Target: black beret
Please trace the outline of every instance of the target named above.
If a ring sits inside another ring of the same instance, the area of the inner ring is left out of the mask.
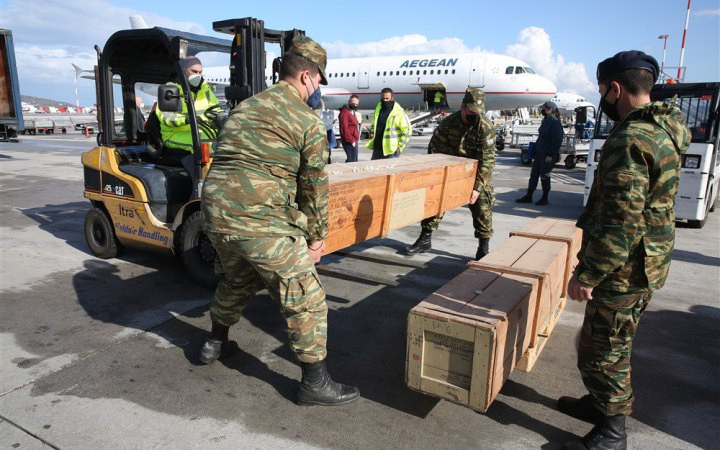
[[[559,109],[558,108],[557,106],[554,102],[550,101],[546,101],[542,106],[542,108],[549,108],[555,110]]]
[[[597,65],[597,74],[596,72],[598,83],[620,72],[633,69],[639,69],[646,70],[652,73],[653,77],[653,83],[657,80],[659,72],[659,66],[655,58],[640,51],[632,50],[620,52],[612,57],[606,59]]]

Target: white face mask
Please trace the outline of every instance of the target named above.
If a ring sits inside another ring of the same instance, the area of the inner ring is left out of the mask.
[[[188,77],[188,83],[193,87],[197,87],[201,84],[202,80],[202,75],[198,74],[193,74]]]

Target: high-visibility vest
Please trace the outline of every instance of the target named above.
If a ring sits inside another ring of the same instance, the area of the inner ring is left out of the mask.
[[[160,122],[163,146],[186,150],[192,153],[193,149],[191,126],[187,123],[188,117],[188,110],[182,87],[176,83],[167,83],[177,86],[180,92],[181,98],[182,112],[163,112],[156,108],[156,114]],[[210,86],[207,82],[203,82],[197,93],[191,93],[194,100],[194,105],[196,117],[205,119],[204,112],[210,107],[219,103],[215,95]],[[204,130],[200,129],[200,136],[201,140],[217,139],[217,136],[209,136]]]
[[[407,146],[410,140],[412,129],[409,119],[405,113],[404,109],[396,101],[394,106],[387,119],[386,126],[382,137],[383,153],[386,157],[396,152],[401,153]],[[375,110],[371,130],[371,134],[375,131],[381,107],[381,102],[379,102]],[[375,140],[379,136],[375,136],[366,144],[366,148],[373,149]]]
[[[435,93],[434,102],[435,103],[441,103],[443,98],[443,94],[439,91]]]

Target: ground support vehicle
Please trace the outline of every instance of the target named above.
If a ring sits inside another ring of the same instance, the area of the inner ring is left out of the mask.
[[[0,141],[8,141],[24,130],[24,124],[18,77],[17,73],[12,34],[11,30],[0,29]]]
[[[25,119],[24,122],[24,128],[20,133],[24,135],[27,134],[34,135],[36,134],[35,121],[31,119]]]
[[[34,120],[35,128],[36,132],[42,134],[54,134],[55,129],[55,125],[53,120],[49,118],[37,118]]]
[[[720,82],[706,82],[702,83],[656,84],[651,92],[652,101],[675,101],[680,108],[692,135],[691,144],[686,154],[682,156],[678,191],[675,204],[676,220],[687,221],[688,226],[694,228],[702,228],[710,212],[714,211],[717,199],[720,180],[720,161],[718,157],[720,118]],[[589,154],[585,180],[584,204],[586,204],[601,154],[601,148],[614,124],[601,111],[596,124]]]
[[[231,83],[225,90],[225,97],[231,106],[265,89],[265,42],[280,44],[281,54],[289,47],[294,36],[305,35],[301,30],[279,31],[265,29],[262,21],[250,18],[214,22],[214,30],[233,35],[232,41],[156,27],[115,32],[108,40],[101,53],[98,48],[97,84],[98,146],[81,155],[84,168],[84,196],[90,200],[92,207],[86,215],[84,230],[87,244],[94,255],[101,258],[114,258],[126,247],[142,248],[178,255],[196,282],[207,287],[214,287],[218,280],[213,270],[215,252],[203,231],[203,221],[200,205],[202,180],[210,165],[213,142],[201,142],[196,115],[187,80],[179,59],[207,52],[221,52],[229,55]],[[151,114],[144,129],[139,126],[135,100],[137,83],[158,83],[158,107],[162,111],[181,111],[180,92],[177,86],[165,83],[172,80],[182,85],[192,133],[194,170],[192,174],[163,146],[157,116]],[[113,94],[114,83],[122,87],[122,97],[116,100]],[[116,114],[120,115],[121,126],[116,126]]]

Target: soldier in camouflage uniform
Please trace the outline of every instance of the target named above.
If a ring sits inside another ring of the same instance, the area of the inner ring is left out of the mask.
[[[281,81],[259,94],[244,101],[233,110],[220,135],[218,148],[203,188],[202,209],[205,220],[204,228],[218,255],[218,272],[221,278],[211,305],[212,331],[201,352],[200,360],[208,365],[229,352],[228,329],[239,320],[246,304],[261,288],[267,288],[271,298],[279,304],[281,313],[287,322],[290,346],[300,362],[303,372],[297,403],[304,405],[339,405],[355,400],[359,395],[357,388],[334,382],[326,370],[327,308],[325,293],[314,265],[320,259],[328,229],[328,179],[325,169],[328,153],[326,135],[322,122],[312,110],[320,101],[319,84],[325,84],[326,51],[310,38],[296,38],[282,60]]]
[[[476,254],[476,259],[480,259],[489,253],[489,241],[492,235],[492,208],[494,204],[494,192],[492,182],[492,174],[495,164],[495,132],[493,124],[485,117],[484,92],[478,88],[467,88],[460,110],[445,118],[437,127],[429,144],[428,152],[460,156],[479,160],[477,174],[469,206],[472,214],[475,236],[480,241]],[[421,223],[421,234],[414,244],[406,248],[406,252],[411,255],[431,250],[431,233],[436,231],[442,219],[442,215],[425,219]]]
[[[654,291],[663,286],[668,273],[674,241],[674,201],[678,186],[680,157],[689,147],[690,133],[679,109],[674,103],[651,102],[649,93],[659,73],[656,59],[639,51],[621,52],[599,64],[597,71],[602,111],[616,123],[602,148],[597,174],[586,207],[577,224],[584,232],[578,265],[568,287],[570,297],[587,303],[579,344],[578,367],[589,394],[579,399],[564,397],[559,399],[559,409],[568,414],[594,423],[595,427],[581,440],[566,444],[565,449],[626,449],[625,417],[630,414],[633,397],[630,381],[630,357],[633,339],[640,318]]]

